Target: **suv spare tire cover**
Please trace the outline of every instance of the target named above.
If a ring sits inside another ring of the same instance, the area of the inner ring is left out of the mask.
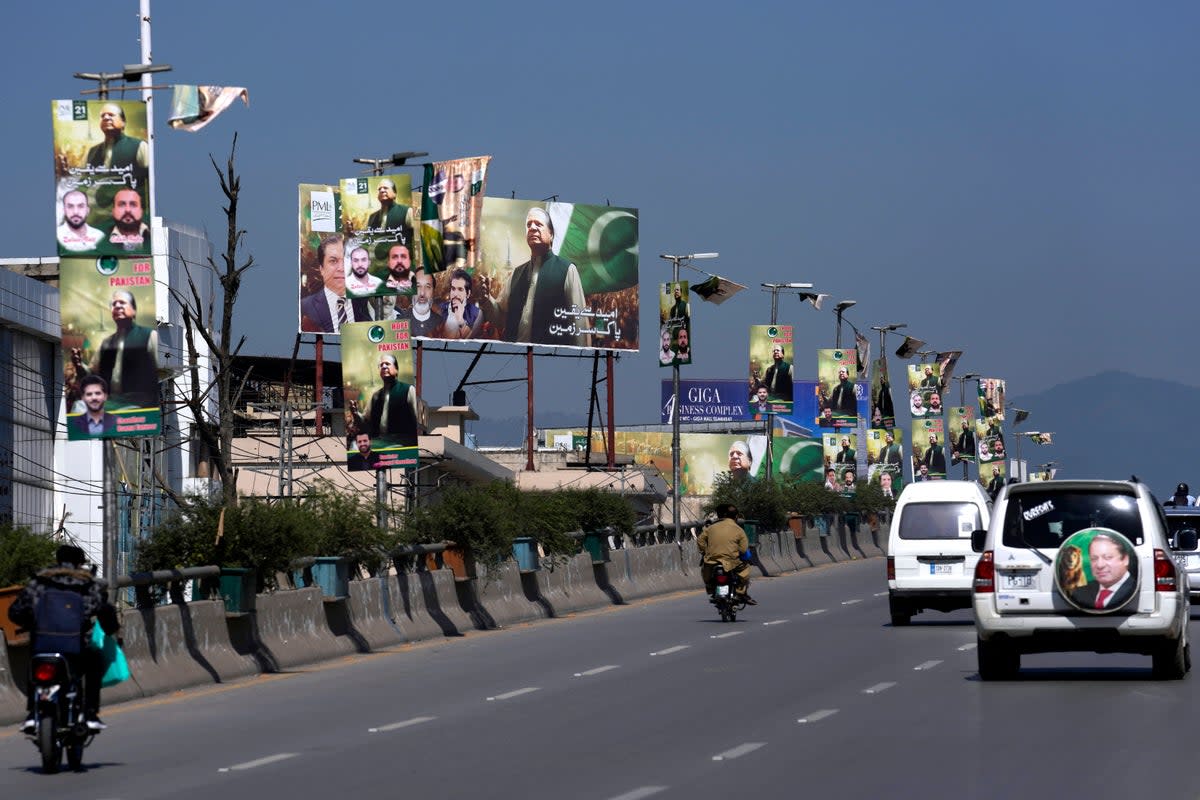
[[[1065,539],[1060,546],[1054,562],[1054,576],[1056,589],[1066,602],[1079,610],[1092,614],[1105,614],[1117,611],[1124,607],[1137,595],[1140,577],[1138,560],[1134,545],[1126,536],[1110,528],[1096,527],[1079,530]],[[1107,591],[1102,607],[1097,607],[1098,597],[1105,586],[1116,587]],[[1097,540],[1096,551],[1092,552],[1093,541]]]

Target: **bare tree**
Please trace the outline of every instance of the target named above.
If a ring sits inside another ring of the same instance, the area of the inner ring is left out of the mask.
[[[220,319],[216,319],[215,297],[206,307],[194,281],[189,264],[184,262],[188,283],[188,295],[171,286],[170,292],[182,309],[186,347],[186,367],[190,376],[190,388],[182,400],[196,422],[196,434],[207,452],[222,486],[224,504],[233,506],[237,503],[236,472],[233,466],[232,445],[234,430],[234,411],[245,384],[245,377],[235,385],[233,364],[246,339],[241,335],[234,344],[234,311],[243,274],[255,264],[253,256],[248,254],[239,264],[239,251],[246,231],[238,228],[237,217],[241,180],[235,169],[236,133],[224,170],[209,156],[227,203],[223,207],[227,225],[226,246],[219,265],[211,256],[204,267],[217,276],[221,287],[221,304]],[[202,385],[197,337],[205,342],[209,351],[214,379],[211,384]],[[215,389],[217,398],[217,417],[215,422],[209,412],[211,393]]]

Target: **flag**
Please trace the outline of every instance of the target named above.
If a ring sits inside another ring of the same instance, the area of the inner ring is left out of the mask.
[[[816,310],[820,310],[822,302],[827,298],[831,296],[830,294],[824,294],[800,292],[798,295],[802,301],[806,300],[811,303]]]
[[[200,130],[230,106],[238,97],[248,106],[248,90],[243,87],[176,85],[174,89],[171,112],[167,122],[173,129],[194,132]]]
[[[1013,422],[1014,426],[1020,424],[1030,416],[1030,412],[1025,410],[1014,408],[1014,418]]]
[[[859,379],[866,380],[870,378],[869,372],[870,356],[870,342],[856,329],[854,329],[857,357],[857,370]]]
[[[547,210],[556,231],[556,244],[561,233],[556,255],[576,265],[585,294],[616,291],[638,285],[638,213],[636,209],[607,206],[552,202],[547,204]],[[565,217],[566,225],[561,227],[561,222]]]
[[[943,392],[949,384],[953,372],[958,360],[962,357],[963,351],[959,350],[936,353],[936,360],[941,366],[940,378]]]
[[[695,284],[691,284],[690,289],[704,300],[719,305],[734,295],[747,287],[719,276],[713,275],[708,280]]]
[[[905,336],[904,341],[900,347],[896,351],[896,356],[903,359],[908,359],[913,357],[926,342],[909,336]]]
[[[480,156],[425,164],[420,210],[421,262],[426,273],[436,273],[457,267],[476,268],[477,247],[487,171],[492,156]]]

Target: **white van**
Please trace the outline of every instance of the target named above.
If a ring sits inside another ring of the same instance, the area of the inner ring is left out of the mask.
[[[948,611],[972,607],[973,572],[979,557],[971,548],[971,535],[973,531],[987,528],[990,520],[990,499],[981,485],[972,481],[936,480],[906,485],[898,498],[890,528],[887,551],[887,571],[890,617],[893,626],[909,625],[912,615],[926,609]]]

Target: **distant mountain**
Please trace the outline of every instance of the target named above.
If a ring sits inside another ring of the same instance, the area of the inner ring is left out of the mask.
[[[1120,371],[1109,371],[1056,386],[1035,395],[1009,398],[1008,405],[1030,410],[1030,418],[1015,430],[1053,432],[1054,444],[1039,446],[1023,438],[1020,444],[1021,455],[1033,469],[1051,460],[1058,461],[1059,477],[1126,479],[1135,474],[1160,500],[1170,496],[1179,481],[1187,482],[1195,494],[1200,488],[1200,459],[1197,452],[1198,436],[1191,434],[1190,423],[1193,411],[1200,407],[1200,389],[1168,380],[1141,377]],[[1015,457],[1016,449],[1014,441],[1008,445],[1010,457]],[[1011,438],[1011,413],[1006,431]]]

